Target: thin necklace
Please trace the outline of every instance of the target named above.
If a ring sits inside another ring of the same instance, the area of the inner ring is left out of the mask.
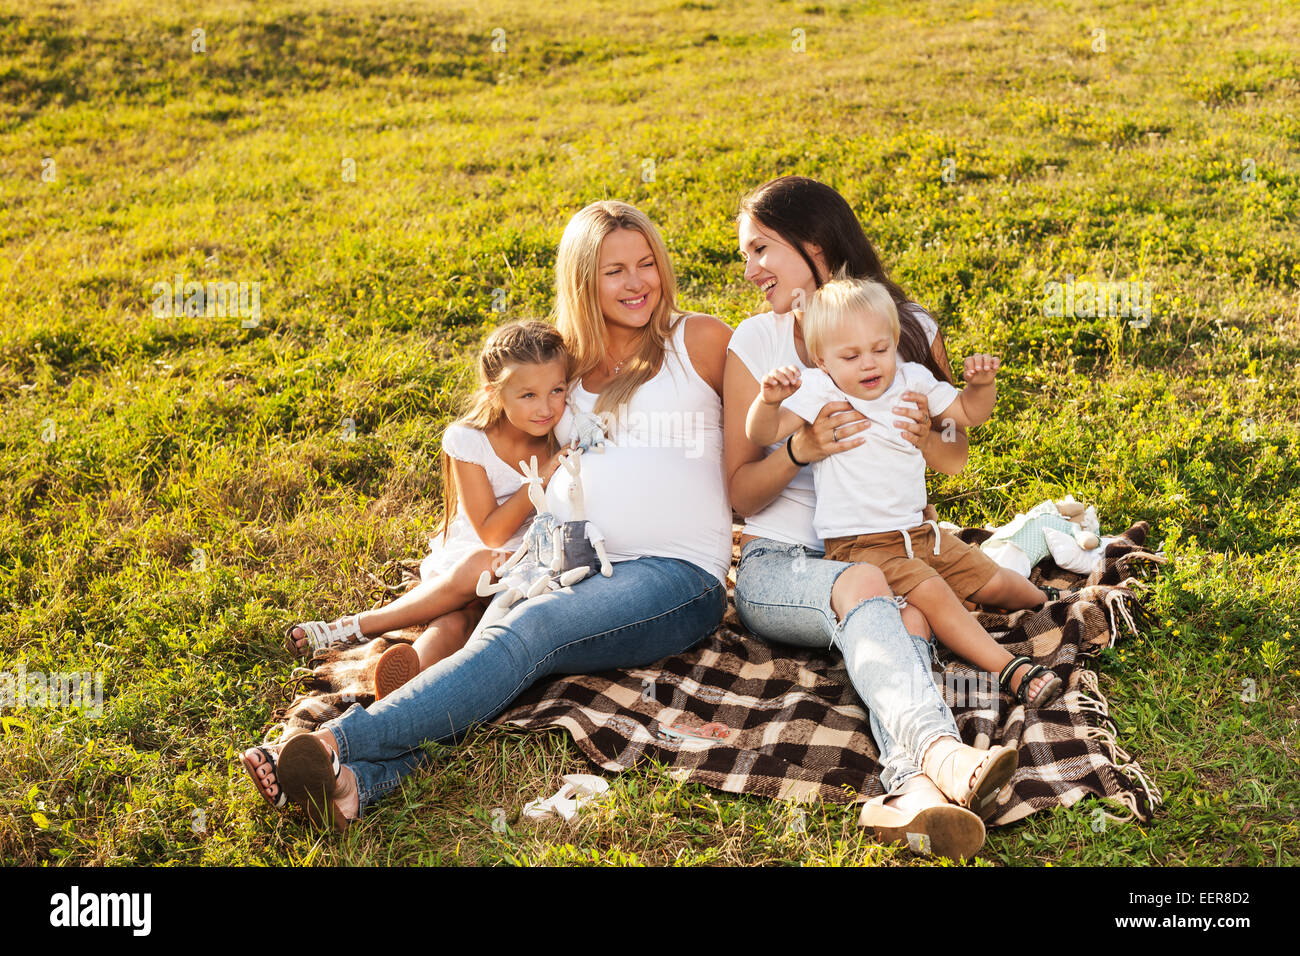
[[[610,377],[617,376],[624,365],[632,356],[631,354],[614,365]],[[607,355],[612,361],[612,356],[607,350]]]

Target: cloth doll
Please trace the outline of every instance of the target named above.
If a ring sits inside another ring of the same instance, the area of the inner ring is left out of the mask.
[[[581,458],[584,451],[579,447],[560,461],[571,477],[568,493],[572,519],[559,525],[555,534],[551,571],[561,575],[579,567],[607,577],[612,576],[613,569],[604,544],[604,537],[594,525],[585,519],[585,503],[581,478]]]
[[[590,574],[590,567],[575,568],[555,574],[552,569],[557,548],[559,522],[547,508],[536,456],[527,464],[520,462],[530,500],[537,512],[519,548],[497,571],[498,583],[492,584],[490,572],[484,571],[477,584],[476,593],[482,597],[498,595],[492,606],[500,611],[506,610],[521,598],[531,597],[575,583]]]
[[[1058,501],[1045,501],[1000,527],[991,529],[994,535],[980,545],[981,549],[998,564],[1028,577],[1032,568],[1050,553],[1058,566],[1079,573],[1089,573],[1100,563],[1105,543],[1098,535],[1099,525],[1095,508],[1076,501],[1069,495]]]

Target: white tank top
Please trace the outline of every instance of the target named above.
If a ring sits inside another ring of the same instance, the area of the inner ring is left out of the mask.
[[[718,396],[693,368],[684,344],[686,318],[681,318],[672,330],[660,371],[638,389],[626,405],[605,415],[608,436],[604,452],[584,452],[580,469],[587,519],[603,534],[610,559],[615,562],[653,555],[688,560],[725,583],[731,560],[731,514],[722,465],[722,406]],[[568,495],[571,478],[566,470],[558,469],[547,486],[548,505],[559,520],[571,520]],[[593,412],[597,397],[577,382],[569,394],[575,410]],[[562,424],[555,435],[562,444],[569,441]]]

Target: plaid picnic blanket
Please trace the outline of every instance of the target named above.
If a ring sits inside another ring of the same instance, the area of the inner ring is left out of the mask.
[[[672,777],[724,791],[791,800],[862,801],[880,792],[878,752],[871,735],[866,710],[848,682],[841,655],[774,645],[752,635],[740,623],[731,604],[721,628],[689,651],[645,667],[555,678],[528,689],[496,722],[528,729],[564,728],[594,765],[617,773],[652,759],[667,766]],[[1145,618],[1137,599],[1140,576],[1165,559],[1144,548],[1149,526],[1140,521],[1107,548],[1102,566],[1086,579],[1058,568],[1048,557],[1033,570],[1033,581],[1079,592],[1036,611],[978,615],[981,624],[1013,654],[1024,654],[1054,669],[1065,685],[1059,698],[1043,708],[1028,709],[983,683],[988,679],[942,650],[932,669],[965,742],[980,747],[1003,743],[1017,747],[1020,761],[1009,787],[1004,787],[989,825],[1006,825],[1045,807],[1068,806],[1089,795],[1109,799],[1112,820],[1149,820],[1162,798],[1137,762],[1119,746],[1108,705],[1087,662],[1119,637],[1122,625],[1136,632]],[[289,734],[312,729],[356,703],[373,702],[373,661],[396,639],[413,639],[419,627],[402,634],[379,637],[362,647],[322,652],[301,678],[300,696],[279,714]],[[966,528],[958,536],[977,544],[990,532]],[[382,599],[404,589],[376,579]],[[414,562],[401,562],[403,578],[412,579]]]

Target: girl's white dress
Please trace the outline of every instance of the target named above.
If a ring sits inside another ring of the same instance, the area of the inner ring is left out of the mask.
[[[496,455],[485,433],[473,428],[454,424],[447,427],[442,440],[442,448],[450,458],[482,466],[486,470],[498,507],[515,494],[526,480],[521,474]],[[462,511],[458,511],[449,528],[445,543],[440,532],[429,539],[430,552],[421,560],[420,573],[422,580],[447,572],[469,553],[484,546]],[[518,531],[500,550],[508,554],[514,553],[522,542],[526,526]]]

